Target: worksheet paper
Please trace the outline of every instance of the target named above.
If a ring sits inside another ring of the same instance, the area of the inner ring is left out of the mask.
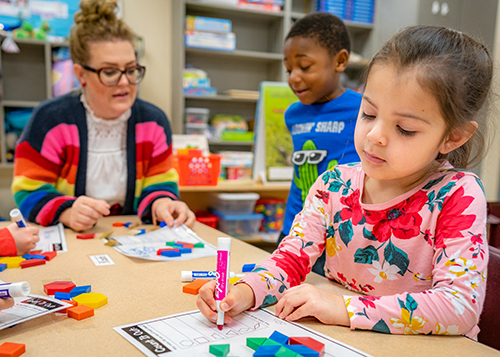
[[[240,314],[233,318],[233,322],[229,325],[225,325],[222,331],[218,330],[217,326],[209,321],[197,310],[132,324],[116,327],[114,329],[147,356],[154,357],[199,356],[214,357],[209,352],[209,345],[214,344],[230,344],[230,351],[228,356],[235,356],[244,357],[253,355],[254,350],[246,346],[246,337],[263,337],[268,338],[275,330],[290,337],[310,337],[326,345],[323,357],[343,357],[370,356],[365,353],[297,323],[288,322],[278,318],[268,310],[262,309],[253,312],[247,311]]]
[[[34,295],[30,295],[27,297],[19,298],[15,298],[15,305],[11,308],[0,311],[0,330],[47,314],[55,312],[68,307],[72,307],[73,305],[50,297]]]
[[[122,236],[110,237],[118,243],[112,247],[117,251],[127,256],[150,260],[163,261],[187,260],[192,259],[212,256],[216,256],[217,252],[217,248],[202,239],[184,225],[171,228],[167,226],[146,234],[131,236]],[[169,257],[157,255],[158,249],[171,248],[165,245],[167,241],[190,243],[203,243],[205,248],[193,248],[191,253],[187,253],[183,254],[179,257]]]
[[[44,252],[52,251],[63,252],[67,252],[67,246],[65,237],[64,228],[62,223],[58,223],[57,225],[46,227],[41,227],[38,234],[40,239],[39,242],[37,242],[35,250],[41,250]]]

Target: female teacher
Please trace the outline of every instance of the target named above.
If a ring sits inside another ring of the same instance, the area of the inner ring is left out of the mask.
[[[134,37],[132,32],[124,22],[116,16],[116,2],[109,0],[82,0],[70,36],[70,50],[76,76],[83,88],[63,96],[43,102],[34,111],[18,143],[15,154],[14,178],[12,188],[17,205],[28,220],[46,226],[61,222],[66,226],[78,231],[89,229],[102,217],[112,214],[137,214],[143,222],[166,222],[168,226],[183,224],[192,226],[196,218],[185,203],[178,200],[178,176],[173,164],[171,129],[167,118],[163,111],[149,103],[137,98],[137,86],[144,77],[145,67],[138,65],[133,45]]]

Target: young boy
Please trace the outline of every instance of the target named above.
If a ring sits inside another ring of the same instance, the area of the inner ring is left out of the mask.
[[[348,89],[344,89],[339,80],[341,75],[347,67],[350,49],[350,41],[348,31],[344,23],[336,16],[326,13],[313,13],[297,21],[290,30],[285,40],[284,63],[289,76],[288,83],[300,101],[291,105],[285,113],[285,122],[291,134],[294,147],[292,161],[294,165],[294,177],[287,202],[283,229],[278,244],[290,230],[295,215],[301,211],[310,188],[319,175],[334,165],[360,161],[354,146],[354,131],[361,100],[360,94]],[[324,276],[324,253],[312,270]]]

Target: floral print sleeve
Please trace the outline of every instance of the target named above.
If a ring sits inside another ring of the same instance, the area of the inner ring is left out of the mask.
[[[347,289],[365,294],[364,296],[344,296],[351,323],[351,328],[398,334],[463,334],[475,339],[479,330],[477,325],[484,300],[488,254],[486,236],[486,201],[480,180],[472,173],[453,168],[446,161],[428,180],[405,194],[383,204],[362,204],[364,173],[360,165],[340,165],[324,173],[311,188],[303,210],[295,219],[290,234],[273,254],[242,280],[254,289],[257,307],[269,305],[277,301],[286,289],[303,281],[319,254],[326,248],[326,276],[344,285]]]

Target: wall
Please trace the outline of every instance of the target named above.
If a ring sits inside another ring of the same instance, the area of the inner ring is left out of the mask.
[[[150,0],[146,1],[128,0],[123,0],[123,18],[136,34],[144,38],[145,42],[145,52],[144,56],[141,60],[141,64],[146,66],[146,75],[144,80],[140,86],[140,97],[154,104],[166,112],[168,117],[171,118],[171,92],[171,60],[172,56],[171,35],[171,5],[172,0]]]

